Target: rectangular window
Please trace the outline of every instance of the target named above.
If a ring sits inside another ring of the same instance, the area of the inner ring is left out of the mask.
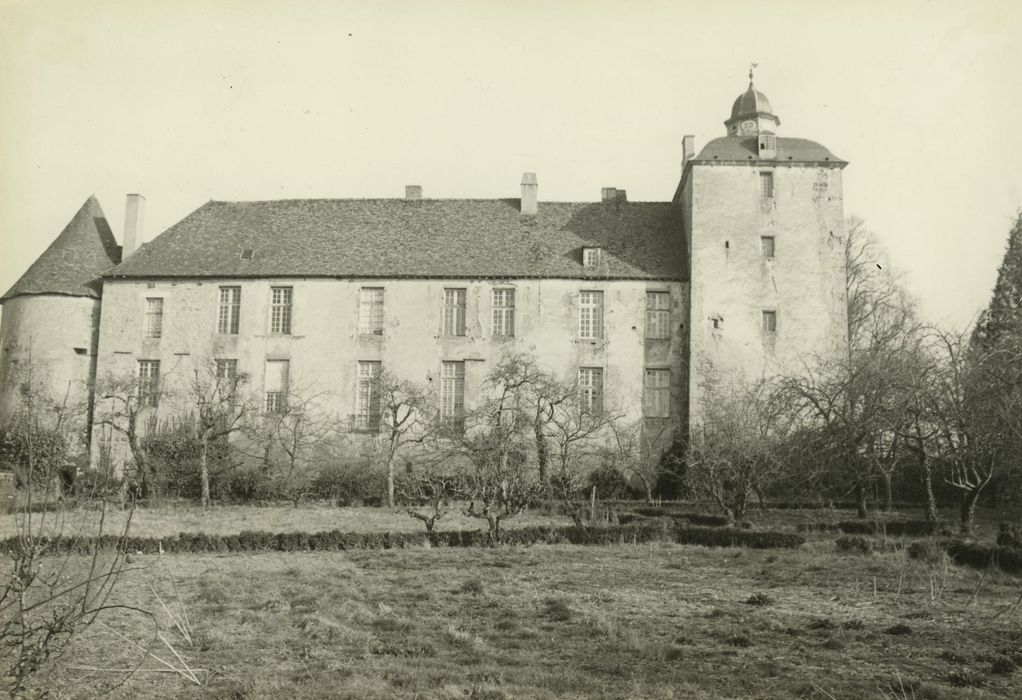
[[[382,365],[381,361],[359,361],[357,368],[357,387],[355,425],[355,429],[359,431],[376,432],[380,431],[381,417],[381,406],[377,380],[381,374]]]
[[[444,292],[443,323],[443,335],[454,336],[465,336],[466,305],[466,288],[446,288]]]
[[[364,287],[360,291],[359,316],[359,333],[365,335],[383,335],[384,288]]]
[[[644,384],[644,415],[648,418],[668,418],[670,414],[670,369],[646,369]]]
[[[441,383],[441,394],[442,414],[444,418],[452,428],[459,432],[464,429],[465,400],[464,394],[465,386],[465,362],[442,362]]]
[[[241,287],[233,286],[219,287],[218,333],[234,335],[239,333]]]
[[[583,263],[584,267],[598,267],[601,261],[601,248],[597,247],[585,247],[583,250]]]
[[[774,192],[774,174],[771,172],[760,172],[760,194],[763,199],[768,199],[773,198]]]
[[[579,410],[583,413],[597,413],[602,411],[603,383],[603,368],[588,368],[584,367],[579,369],[578,381],[579,389]]]
[[[513,337],[515,333],[515,289],[493,289],[492,294],[493,303],[492,320],[492,335],[500,337]]]
[[[217,388],[221,398],[225,398],[229,399],[229,403],[233,403],[237,391],[238,377],[238,359],[216,359],[216,370]]]
[[[270,333],[288,335],[292,333],[292,309],[293,287],[271,287],[271,302]]]
[[[777,312],[772,310],[764,310],[762,313],[762,330],[766,332],[775,332],[777,329]]]
[[[287,408],[287,396],[289,380],[289,360],[267,360],[265,367],[265,377],[264,381],[265,393],[264,409],[266,413],[284,413]]]
[[[761,246],[762,256],[767,259],[773,259],[775,255],[775,237],[771,236],[761,236]]]
[[[668,339],[670,335],[670,321],[671,299],[669,292],[646,292],[646,339]]]
[[[144,337],[149,338],[160,338],[162,334],[163,316],[163,298],[146,298],[146,306],[144,330]]]
[[[581,291],[580,296],[579,334],[581,339],[600,339],[603,335],[603,291]]]
[[[139,405],[143,407],[154,407],[158,406],[159,392],[160,360],[140,360],[138,363],[139,368],[138,389]]]

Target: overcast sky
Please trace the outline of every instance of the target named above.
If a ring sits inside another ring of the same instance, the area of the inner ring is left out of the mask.
[[[746,88],[748,63],[757,62],[756,82],[782,120],[778,134],[819,140],[845,161],[845,208],[878,233],[932,320],[963,325],[987,302],[1015,212],[1022,203],[1022,53],[1018,40],[1022,6],[1017,0],[828,2],[793,0],[711,2],[483,1],[381,2],[166,0],[0,0],[0,285],[5,291],[56,236],[90,194],[96,194],[118,238],[123,227],[124,194],[138,191],[148,198],[144,239],[150,239],[206,201],[323,197],[399,197],[405,184],[421,184],[427,197],[477,198],[516,197],[522,171],[537,171],[542,200],[596,201],[602,185],[625,188],[630,200],[668,200],[678,182],[683,134],[695,134],[697,149],[723,132],[732,101]]]

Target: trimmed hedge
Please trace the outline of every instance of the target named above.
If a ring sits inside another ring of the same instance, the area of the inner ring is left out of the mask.
[[[933,549],[944,550],[955,563],[981,569],[995,566],[1008,573],[1022,573],[1022,548],[994,545],[986,545],[966,540],[946,538],[939,540],[933,540],[929,543],[915,543],[907,549],[909,556],[914,559],[927,559],[932,557]]]
[[[908,536],[921,537],[935,534],[939,528],[939,524],[933,524],[923,520],[911,521],[890,521],[854,520],[834,523],[802,523],[797,525],[796,529],[801,532],[838,532],[849,535],[869,535]]]
[[[682,512],[667,508],[652,506],[646,506],[631,509],[632,513],[619,516],[619,522],[631,522],[635,516],[650,517],[666,517],[676,520],[684,520],[693,525],[702,526],[721,527],[726,526],[730,523],[725,516],[709,514]]]
[[[353,533],[336,531],[273,533],[258,531],[244,531],[236,535],[211,535],[204,533],[181,533],[176,537],[154,538],[102,536],[99,543],[102,548],[117,548],[124,552],[159,553],[215,553],[288,551],[340,551],[394,549],[414,547],[483,547],[493,544],[486,531],[462,531],[395,533],[384,532]],[[505,530],[499,537],[499,544],[518,546],[549,544],[601,545],[663,541],[710,546],[744,546],[754,548],[794,548],[804,543],[804,538],[793,533],[693,527],[659,521],[647,522],[599,528],[576,528],[529,527]],[[45,540],[50,551],[89,554],[95,542],[93,538],[59,537]],[[0,551],[9,552],[19,546],[18,537],[0,541]]]

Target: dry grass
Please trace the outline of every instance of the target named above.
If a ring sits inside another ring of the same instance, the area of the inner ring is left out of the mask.
[[[332,530],[351,532],[403,532],[424,531],[421,521],[411,518],[404,508],[336,507],[326,505],[295,508],[291,506],[215,506],[206,511],[191,505],[174,505],[161,507],[136,509],[132,517],[131,535],[142,537],[168,537],[183,532],[201,532],[220,535],[236,534],[247,529],[274,532],[314,532]],[[78,532],[92,532],[99,515],[95,510],[72,509],[64,513],[45,513],[49,531]],[[485,528],[484,521],[466,517],[456,508],[436,525],[439,530],[476,530]],[[506,527],[523,527],[529,525],[569,525],[571,520],[566,517],[547,517],[538,513],[526,513],[506,521]],[[17,534],[20,516],[0,514],[0,540]],[[106,532],[121,532],[127,513],[113,508],[107,512]],[[32,515],[37,523],[43,514],[37,513]]]
[[[1012,661],[1022,648],[1022,611],[1003,612],[1019,595],[1019,578],[910,560],[900,551],[876,555],[836,554],[832,541],[817,540],[798,551],[751,551],[667,545],[592,547],[550,546],[472,550],[425,549],[326,554],[316,553],[209,556],[138,557],[151,568],[125,577],[119,590],[133,603],[159,612],[162,631],[203,685],[198,687],[179,674],[146,670],[134,673],[82,669],[127,669],[140,661],[139,651],[101,627],[92,627],[64,661],[64,669],[44,680],[57,696],[92,698],[122,682],[111,697],[482,698],[618,697],[623,698],[795,697],[814,698],[911,698],[1020,697],[1022,675]],[[172,607],[179,601],[187,612],[194,644],[189,645],[160,607],[156,594]],[[136,640],[153,633],[128,617],[106,621],[112,628]],[[758,593],[769,605],[749,604]]]

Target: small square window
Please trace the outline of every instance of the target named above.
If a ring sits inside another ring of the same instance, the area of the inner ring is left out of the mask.
[[[765,332],[775,332],[777,329],[777,312],[772,310],[764,310],[762,313],[762,330]]]
[[[775,236],[761,236],[761,246],[762,256],[767,259],[773,259],[775,256]]]

